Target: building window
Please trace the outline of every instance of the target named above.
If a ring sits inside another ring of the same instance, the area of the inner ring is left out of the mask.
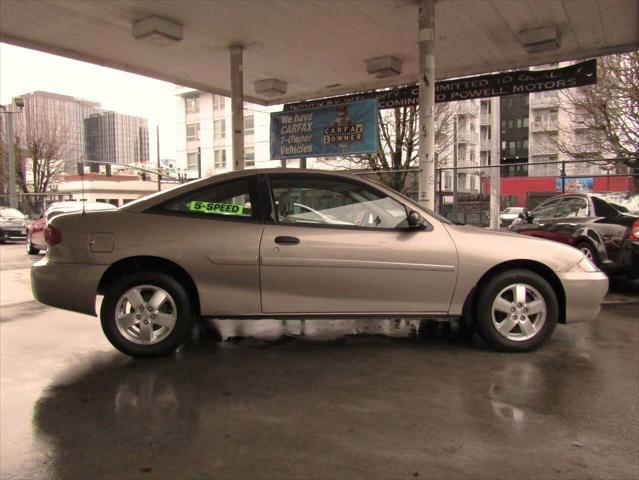
[[[470,188],[471,190],[475,190],[476,188],[476,178],[473,174],[471,177],[470,175]]]
[[[481,114],[490,114],[491,112],[491,101],[489,100],[482,100],[480,106],[481,110]]]
[[[216,110],[224,110],[225,108],[225,102],[226,98],[218,95],[214,95],[213,100],[213,109]]]
[[[254,115],[244,116],[244,131],[245,135],[254,135]]]
[[[198,113],[199,111],[199,96],[188,96],[190,97],[185,97],[185,105],[186,113],[189,114]]]
[[[225,169],[226,167],[226,151],[225,149],[221,149],[219,150],[215,150],[214,152],[215,168],[218,169]]]
[[[190,171],[197,171],[198,169],[198,153],[188,153],[187,156],[187,170]]]
[[[194,123],[196,124],[187,124],[186,129],[186,138],[187,142],[199,141],[200,137],[200,127],[199,123]]]
[[[224,139],[225,137],[225,122],[224,118],[219,120],[215,120],[214,123],[214,138],[217,139]]]
[[[451,175],[449,174],[445,174],[444,179],[444,187],[446,190],[450,190],[451,189],[452,179]]]
[[[245,166],[254,166],[255,164],[255,148],[253,147],[246,147],[245,150]]]

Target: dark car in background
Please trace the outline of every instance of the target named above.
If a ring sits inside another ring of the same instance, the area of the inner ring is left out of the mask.
[[[114,205],[103,202],[81,201],[64,201],[62,202],[56,202],[51,204],[38,219],[34,220],[30,225],[26,234],[26,245],[27,253],[32,255],[37,254],[42,250],[47,250],[47,245],[45,239],[45,230],[47,225],[50,220],[59,215],[66,213],[71,213],[83,211],[112,210],[116,208]]]
[[[0,243],[3,243],[8,240],[24,240],[26,236],[26,231],[28,223],[25,215],[17,209],[8,207],[0,207]]]
[[[552,240],[574,246],[582,251],[602,270],[610,276],[639,277],[639,194],[617,193],[569,193],[556,196],[543,202],[532,211],[524,213],[508,227],[510,231]]]

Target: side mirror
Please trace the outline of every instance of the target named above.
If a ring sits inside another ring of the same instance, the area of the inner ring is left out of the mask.
[[[532,211],[528,210],[524,212],[523,212],[518,215],[518,218],[520,218],[530,223],[533,221],[533,216],[534,218]]]
[[[414,211],[410,211],[407,218],[407,221],[409,229],[418,229],[423,228],[423,220],[421,216],[418,212]]]

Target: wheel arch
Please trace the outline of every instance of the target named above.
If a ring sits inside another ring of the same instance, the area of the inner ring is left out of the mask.
[[[199,317],[200,311],[200,301],[198,291],[194,281],[186,270],[173,261],[164,258],[151,256],[136,256],[122,259],[112,264],[104,273],[101,278],[97,288],[97,293],[103,295],[112,284],[122,276],[130,273],[144,271],[158,271],[169,275],[176,279],[185,289],[189,297],[194,314]]]
[[[584,242],[590,244],[595,250],[598,254],[600,262],[607,260],[607,253],[606,249],[605,244],[599,233],[595,230],[591,228],[585,228],[576,232],[572,243],[575,248],[579,244]]]
[[[469,293],[464,303],[464,317],[468,312],[474,320],[477,314],[477,304],[482,287],[493,277],[501,272],[509,270],[522,269],[528,270],[538,274],[548,281],[556,295],[559,306],[559,317],[558,322],[564,324],[566,323],[565,309],[566,305],[565,293],[561,282],[555,272],[547,266],[539,262],[531,260],[511,260],[499,264],[493,267],[484,273],[475,286]]]

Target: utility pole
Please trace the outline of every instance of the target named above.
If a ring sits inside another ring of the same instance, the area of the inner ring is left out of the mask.
[[[1,108],[6,115],[7,125],[7,142],[9,166],[9,203],[11,208],[18,208],[16,185],[16,174],[15,153],[13,133],[13,120],[11,115],[21,113],[24,106],[24,101],[20,98],[14,99],[14,104],[20,109],[17,111],[8,110],[5,106]]]

